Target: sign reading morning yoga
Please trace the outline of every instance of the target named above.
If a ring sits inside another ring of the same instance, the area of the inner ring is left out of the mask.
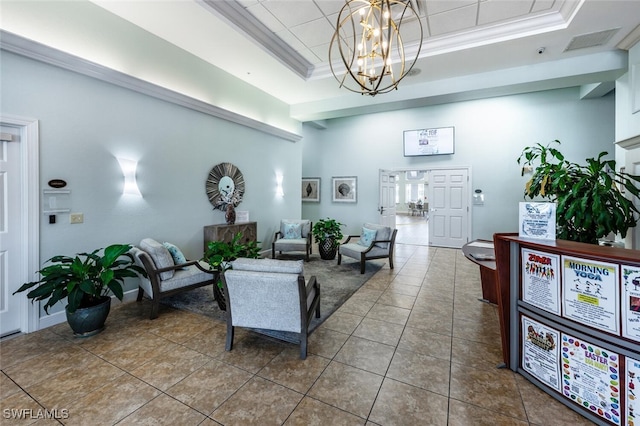
[[[619,334],[619,288],[618,265],[614,264],[567,256],[562,256],[563,272],[562,288],[563,298],[563,316],[595,328],[612,333]]]

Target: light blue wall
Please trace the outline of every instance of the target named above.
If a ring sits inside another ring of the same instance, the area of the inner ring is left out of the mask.
[[[237,210],[249,210],[250,220],[258,222],[258,237],[268,247],[282,217],[300,217],[301,143],[293,143],[235,124],[143,95],[96,80],[3,51],[0,72],[2,92],[0,111],[4,114],[38,119],[40,127],[40,186],[45,189],[50,178],[65,179],[71,192],[71,211],[84,213],[84,223],[71,225],[68,214],[58,214],[56,224],[48,224],[48,216],[42,215],[40,226],[40,254],[42,262],[57,254],[70,255],[116,243],[137,243],[144,237],[173,242],[182,248],[188,258],[199,258],[203,252],[202,226],[224,222],[224,213],[212,209],[205,192],[205,180],[212,167],[221,162],[232,162],[242,171],[246,184],[245,198]],[[139,160],[137,178],[143,197],[122,196],[123,176],[115,156]],[[277,171],[284,175],[284,198],[278,198],[275,193]]]
[[[326,121],[325,131],[305,126],[303,144],[303,176],[321,177],[321,204],[303,203],[302,217],[314,220],[330,216],[346,224],[348,232],[357,234],[363,221],[378,221],[378,169],[424,169],[445,167],[468,166],[472,172],[471,190],[478,188],[485,192],[485,206],[472,206],[472,238],[491,238],[494,232],[515,232],[517,228],[517,207],[522,198],[526,177],[521,177],[517,159],[525,146],[558,139],[562,142],[561,149],[569,160],[579,162],[607,150],[613,159],[614,123],[614,94],[597,99],[579,100],[579,88],[573,88],[463,102]],[[402,134],[404,129],[455,126],[456,154],[449,156],[405,158],[402,153]],[[331,204],[331,177],[341,175],[358,176],[358,204]]]
[[[634,104],[634,93],[640,93],[640,89],[636,86],[640,85],[640,81],[636,82],[634,88],[632,74],[635,70],[640,78],[640,73],[637,69],[640,65],[640,43],[638,43],[629,50],[629,72],[625,74],[616,81],[616,141],[620,141],[640,135],[640,111],[634,112],[634,105],[640,104],[640,99],[636,99]]]

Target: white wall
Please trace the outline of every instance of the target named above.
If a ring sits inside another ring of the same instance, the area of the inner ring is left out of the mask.
[[[301,143],[294,143],[87,77],[2,51],[0,78],[2,90],[0,110],[3,114],[39,119],[40,128],[40,186],[45,189],[50,179],[64,179],[71,190],[71,211],[84,213],[84,224],[69,225],[69,214],[58,214],[56,224],[49,224],[46,214],[41,217],[40,249],[41,263],[57,254],[70,255],[116,243],[137,243],[144,237],[173,242],[182,248],[188,258],[200,258],[203,250],[202,226],[224,222],[224,213],[212,209],[205,192],[205,180],[212,167],[221,162],[232,162],[242,171],[246,184],[245,198],[237,210],[249,210],[251,221],[258,221],[258,238],[268,247],[282,217],[300,217]],[[139,160],[137,176],[142,198],[122,195],[123,178],[116,156]],[[278,198],[275,193],[276,171],[284,175],[284,198]]]
[[[528,178],[520,176],[520,169],[516,161],[525,146],[559,139],[563,144],[559,147],[569,160],[579,162],[607,150],[613,159],[614,121],[614,98],[613,94],[597,99],[579,100],[579,88],[573,88],[464,102],[326,121],[326,131],[304,126],[302,176],[322,177],[321,204],[303,203],[302,216],[314,220],[330,216],[346,224],[348,233],[358,233],[362,223],[368,221],[378,222],[378,169],[427,169],[437,167],[470,166],[472,171],[471,190],[482,189],[485,196],[485,206],[472,206],[472,238],[491,238],[494,232],[516,232],[518,202],[523,200],[524,185]],[[456,154],[449,156],[405,158],[402,153],[402,132],[407,129],[455,126]],[[331,176],[358,176],[358,204],[339,204],[331,202]]]

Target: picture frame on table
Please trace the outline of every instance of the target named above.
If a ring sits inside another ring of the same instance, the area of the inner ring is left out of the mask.
[[[353,176],[336,176],[332,178],[332,202],[357,203],[357,177]]]
[[[302,177],[301,194],[301,198],[303,202],[320,202],[320,189],[321,179],[317,177]]]

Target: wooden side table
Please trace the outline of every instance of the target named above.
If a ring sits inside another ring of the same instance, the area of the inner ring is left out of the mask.
[[[241,223],[236,223],[232,225],[224,224],[220,224],[204,226],[204,250],[206,251],[208,247],[208,243],[212,241],[221,241],[230,242],[237,233],[242,233],[242,242],[257,241],[257,222],[243,222]]]

